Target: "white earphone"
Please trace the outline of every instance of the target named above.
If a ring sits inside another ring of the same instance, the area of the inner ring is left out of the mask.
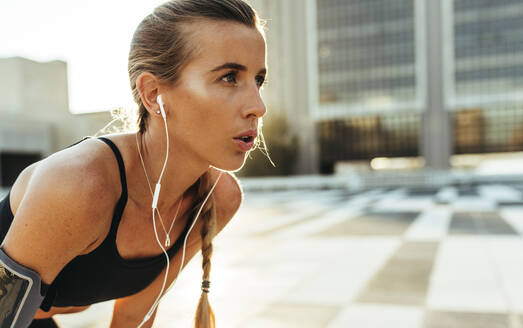
[[[157,97],[157,101],[160,107],[160,111],[163,119],[164,120],[166,135],[166,156],[164,164],[158,181],[155,188],[152,205],[153,211],[154,215],[154,211],[157,207],[161,186],[160,182],[163,176],[163,174],[165,170],[168,158],[169,150],[169,139],[168,130],[165,111],[161,95],[160,93]]]
[[[162,98],[160,93],[157,97],[157,103],[159,104],[160,108],[160,112],[162,116],[164,119],[165,120],[166,120],[166,116],[163,103]]]
[[[167,164],[169,152],[169,137],[166,116],[162,99],[161,94],[157,95],[157,101],[160,107],[160,112],[164,121],[166,134],[166,156],[162,170],[155,188],[152,205],[153,226],[156,239],[166,258],[166,270],[161,290],[157,298],[144,318],[137,328],[140,328],[151,318],[161,299],[166,284],[169,271],[170,261],[168,254],[161,241],[160,242],[156,227],[155,215],[161,188],[161,181]],[[198,212],[185,237],[184,242],[181,263],[178,273],[168,289],[169,290],[173,287],[182,270],[185,257],[186,244],[188,237],[209,197],[216,186],[223,172],[221,172],[203,202]]]

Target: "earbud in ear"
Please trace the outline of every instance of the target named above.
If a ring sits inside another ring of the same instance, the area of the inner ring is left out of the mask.
[[[157,97],[157,103],[159,104],[160,108],[160,112],[163,118],[166,119],[166,116],[163,103],[162,100],[161,94],[160,93]]]

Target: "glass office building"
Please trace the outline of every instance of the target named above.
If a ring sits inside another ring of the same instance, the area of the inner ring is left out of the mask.
[[[422,112],[426,109],[426,95],[422,92],[428,78],[423,68],[427,59],[426,47],[419,43],[432,42],[425,35],[428,23],[420,9],[428,0],[317,0],[319,103],[317,116],[322,162],[327,169],[336,160],[369,159],[380,156],[418,156]],[[441,69],[444,77],[444,109],[452,113],[454,153],[479,153],[523,150],[523,72],[523,0],[439,0],[443,9],[441,27],[443,50]]]
[[[326,173],[333,172],[333,163],[342,160],[369,159],[379,156],[416,156],[418,152],[419,112],[412,113],[418,96],[416,52],[416,22],[414,1],[410,0],[317,0],[319,103],[317,117],[319,117],[318,129],[320,140],[320,170]],[[397,109],[410,111],[400,113]]]
[[[452,77],[449,89],[449,102],[455,111],[455,153],[473,153],[511,151],[523,151],[523,98],[520,91],[523,86],[523,2],[518,0],[487,1],[483,0],[454,0],[452,16],[453,32],[453,60],[450,64]]]
[[[414,99],[416,89],[414,8],[412,0],[352,0],[348,1],[330,0],[318,0],[317,7],[319,77],[320,81],[320,104],[337,103],[368,103],[374,99],[388,98],[400,101]]]
[[[454,67],[455,93],[456,97],[476,97],[480,103],[488,96],[504,95],[509,98],[522,89],[523,85],[523,0],[499,0],[495,1],[481,0],[454,0],[453,13],[454,35]]]

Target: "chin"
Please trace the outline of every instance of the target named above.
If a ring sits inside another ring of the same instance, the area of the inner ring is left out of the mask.
[[[216,166],[219,168],[225,171],[231,171],[229,172],[239,171],[245,164],[247,158],[246,153],[240,153],[242,154],[234,157],[236,158],[231,158],[231,160],[227,161],[223,161],[221,166]]]
[[[230,160],[225,161],[223,158],[222,160],[217,162],[216,165],[211,165],[221,170],[232,172],[234,172],[240,170],[244,165],[246,161],[246,158],[245,153],[241,153],[243,154],[239,156]]]

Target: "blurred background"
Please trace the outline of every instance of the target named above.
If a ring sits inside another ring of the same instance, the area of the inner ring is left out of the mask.
[[[245,190],[245,202],[234,220],[216,240],[213,270],[215,291],[211,295],[220,327],[425,327],[499,327],[522,328],[523,320],[523,138],[523,0],[251,0],[252,4],[267,22],[269,83],[262,92],[269,111],[263,129],[273,166],[263,152],[256,151],[238,174]],[[133,107],[126,72],[128,46],[137,23],[161,1],[62,2],[3,1],[0,6],[0,181],[5,192],[23,168],[89,135],[93,135],[112,120],[109,109]],[[197,303],[200,271],[198,257],[186,268],[175,289],[163,301],[157,321],[157,327],[189,326]],[[110,319],[110,302],[95,306],[83,314],[58,317],[64,327],[104,327]]]

